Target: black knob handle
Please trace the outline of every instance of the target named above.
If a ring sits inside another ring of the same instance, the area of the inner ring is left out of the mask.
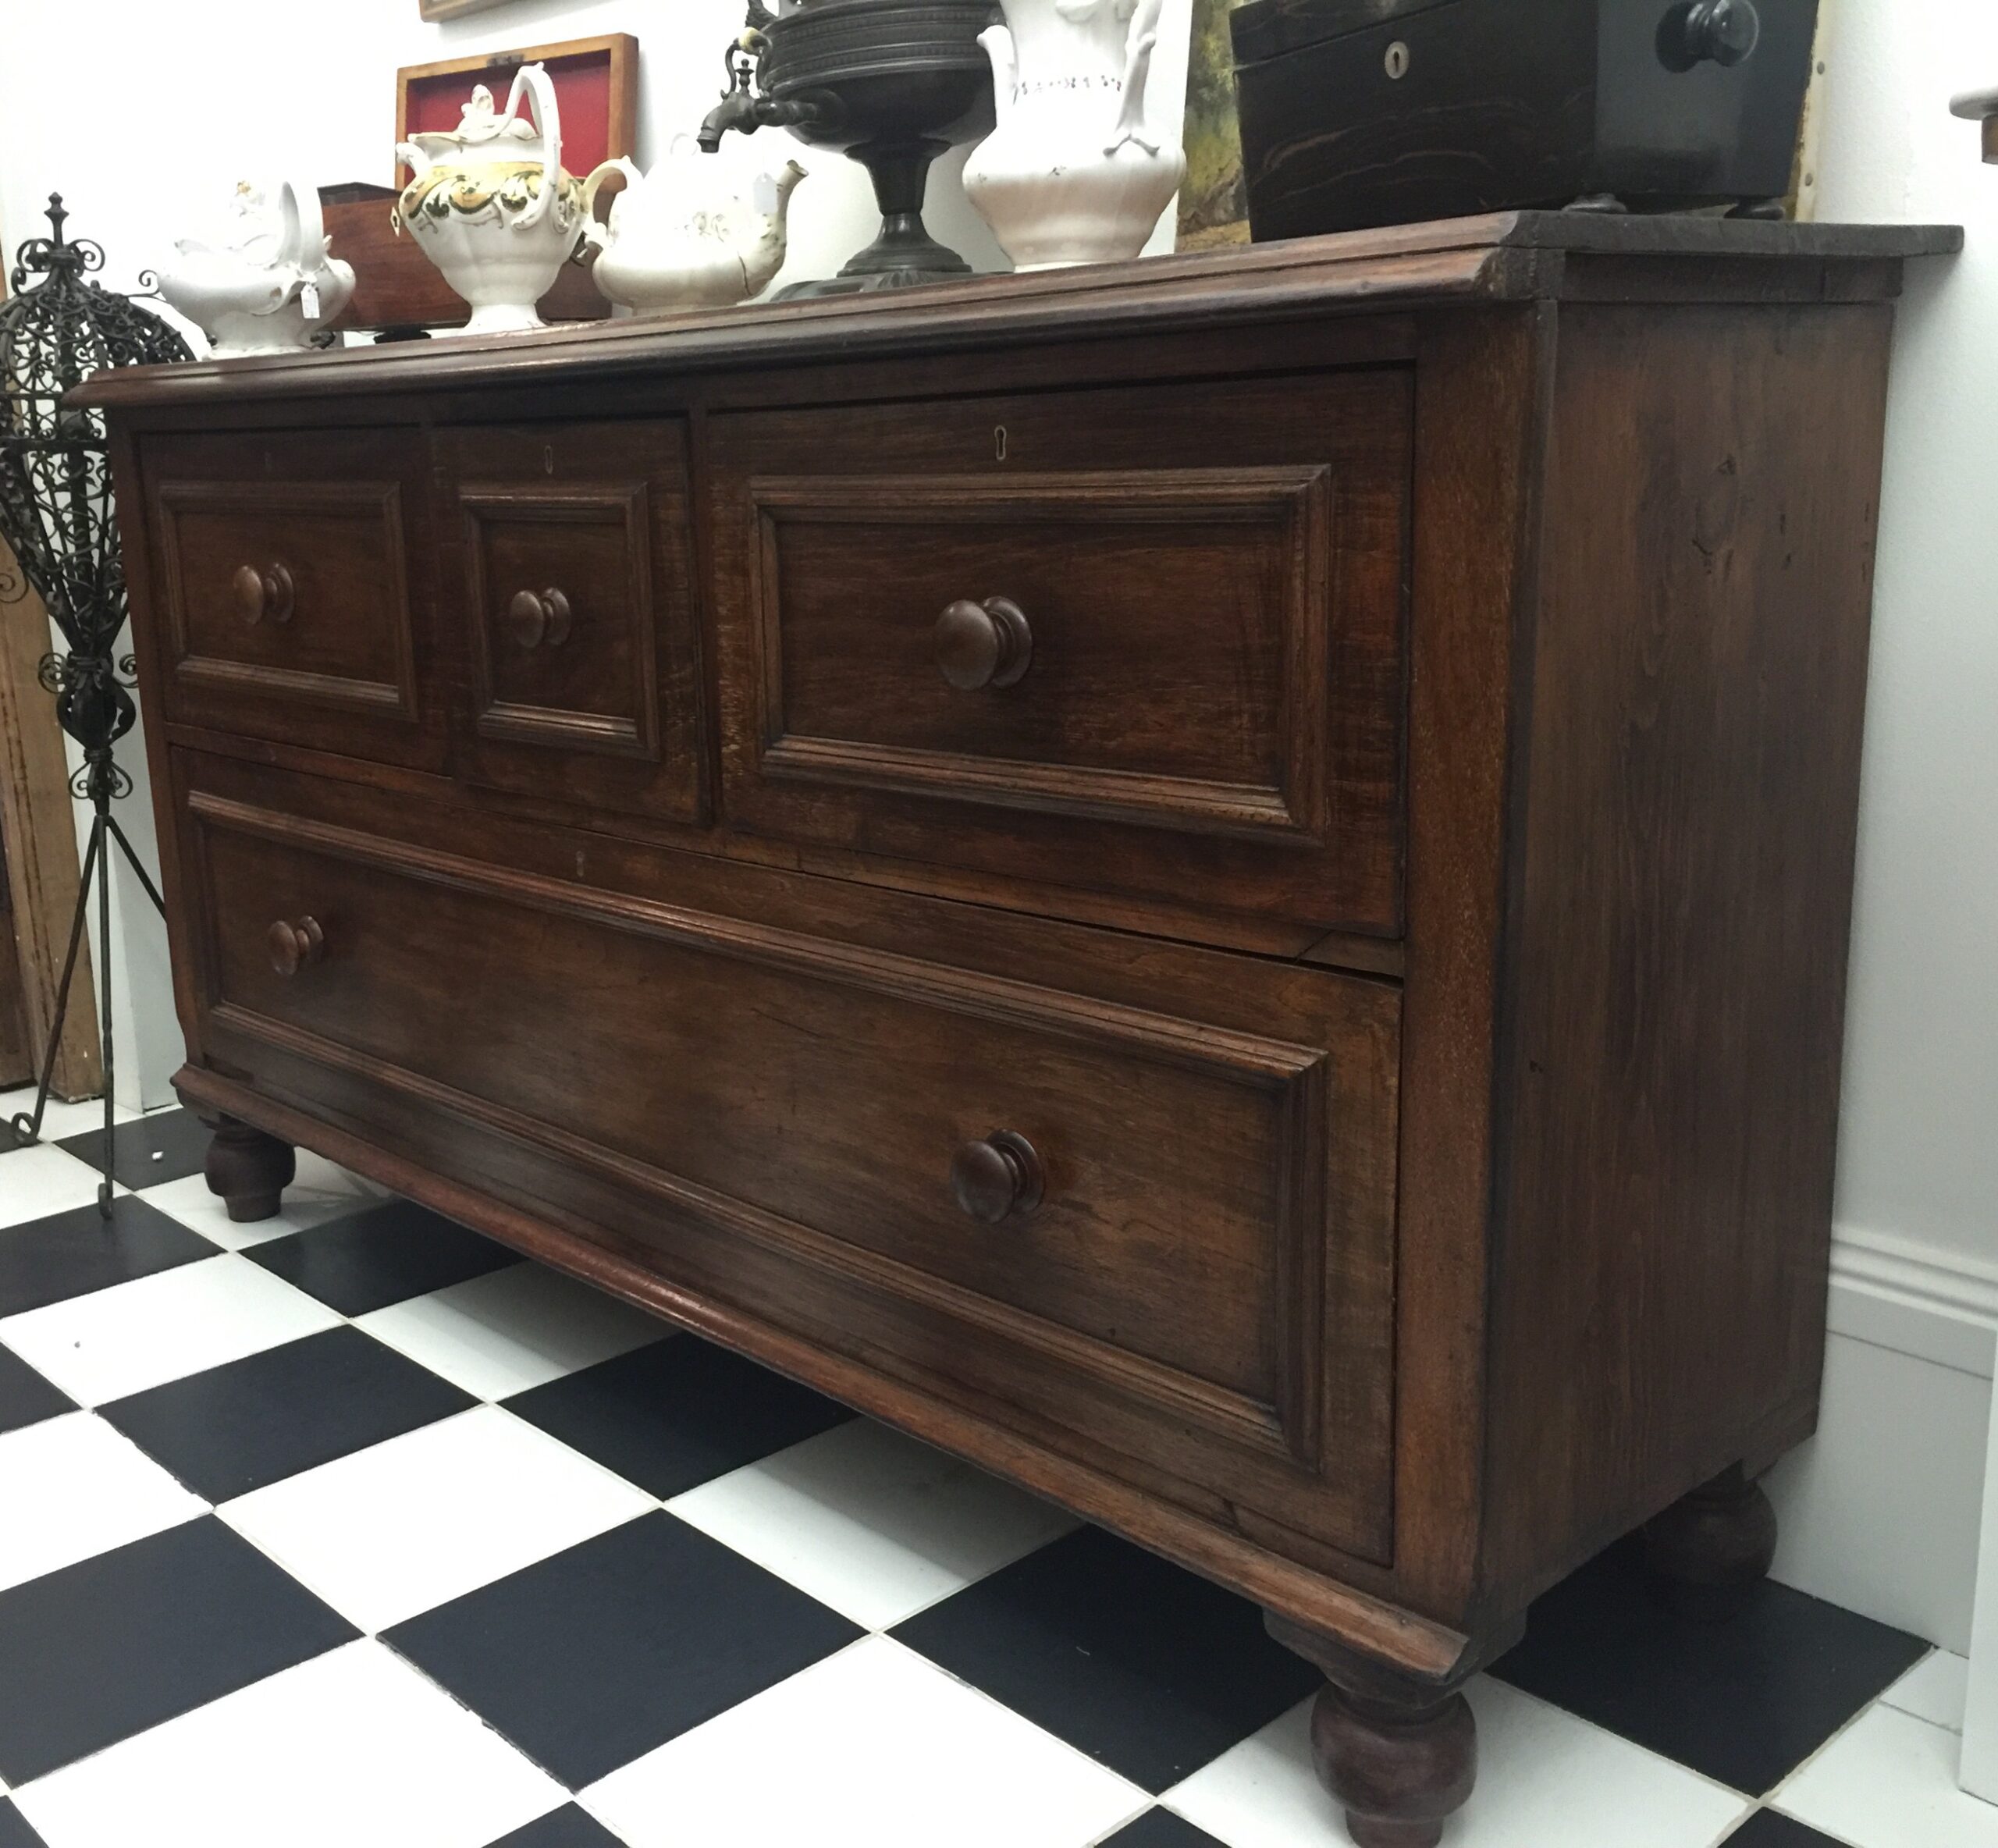
[[[524,649],[532,650],[543,645],[560,646],[569,636],[572,623],[572,607],[563,591],[552,587],[539,593],[524,589],[517,593],[508,606],[507,620],[517,643]]]
[[[294,610],[295,588],[290,574],[282,563],[274,563],[263,571],[247,564],[239,567],[231,582],[238,616],[247,624],[254,626],[267,619],[279,625],[288,622]]]
[[[959,691],[1011,688],[1024,677],[1032,662],[1033,639],[1027,619],[1019,606],[1006,598],[994,596],[979,603],[965,599],[951,603],[938,618],[934,631],[935,659],[944,681]]]
[[[297,976],[301,969],[319,962],[325,952],[325,939],[322,928],[316,919],[308,915],[295,921],[279,920],[271,924],[265,939],[272,968],[280,976],[289,978]]]
[[[1726,67],[1738,66],[1753,55],[1759,45],[1762,28],[1759,14],[1752,0],[1682,0],[1667,12],[1659,30],[1658,51],[1662,61],[1674,72],[1687,72],[1705,62]]]
[[[1013,1132],[999,1129],[984,1139],[965,1144],[958,1150],[951,1164],[951,1181],[955,1199],[965,1214],[984,1224],[997,1225],[1011,1217],[1030,1214],[1040,1203],[1045,1182],[1040,1156],[1026,1138]]]

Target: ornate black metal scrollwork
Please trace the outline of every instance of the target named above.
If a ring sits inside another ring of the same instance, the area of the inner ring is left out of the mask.
[[[116,652],[129,611],[102,417],[66,403],[66,393],[105,367],[187,360],[193,355],[172,326],[133,300],[88,279],[106,262],[100,245],[66,236],[67,215],[59,194],[49,200],[50,234],[23,243],[11,274],[12,298],[0,304],[0,601],[18,601],[32,590],[44,604],[65,644],[40,663],[39,680],[55,698],[59,721],[82,753],[71,788],[94,810],[77,906],[34,1110],[12,1119],[16,1141],[37,1140],[94,881],[99,907],[105,1175],[99,1203],[109,1211],[112,1053],[108,911],[109,852],[117,844],[157,907],[160,896],[109,807],[134,787],[116,759],[116,748],[137,721],[132,658]]]

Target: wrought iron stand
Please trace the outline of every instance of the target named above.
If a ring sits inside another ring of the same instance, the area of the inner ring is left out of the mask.
[[[41,663],[41,684],[55,696],[59,720],[84,755],[71,790],[94,811],[73,924],[34,1106],[7,1125],[16,1146],[38,1142],[92,894],[98,905],[104,1118],[99,1209],[108,1218],[114,1192],[112,975],[109,913],[112,847],[122,851],[153,904],[165,915],[162,897],[111,808],[133,789],[132,778],[116,763],[116,747],[137,722],[133,660],[116,652],[129,609],[101,420],[66,407],[63,395],[102,367],[190,359],[190,350],[169,325],[127,298],[85,279],[105,265],[100,246],[66,240],[61,196],[51,195],[51,235],[22,245],[11,279],[14,297],[0,307],[0,531],[19,562],[19,578],[0,579],[0,596],[18,598],[31,588],[40,595],[66,644]]]

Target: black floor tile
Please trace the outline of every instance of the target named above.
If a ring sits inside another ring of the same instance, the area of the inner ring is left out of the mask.
[[[1270,1640],[1255,1605],[1096,1529],[1083,1529],[978,1583],[896,1628],[895,1637],[1150,1791],[1163,1791],[1267,1723],[1321,1685],[1319,1672]]]
[[[1218,1840],[1170,1811],[1154,1808],[1103,1842],[1100,1848],[1225,1848]]]
[[[1765,1810],[1754,1814],[1722,1845],[1722,1848],[1845,1848],[1845,1845],[1788,1818]]]
[[[207,1516],[0,1592],[0,1779],[16,1786],[354,1638],[354,1628],[216,1519]]]
[[[1758,1587],[1747,1610],[1723,1622],[1701,1623],[1674,1616],[1654,1603],[1645,1585],[1641,1543],[1634,1539],[1614,1548],[1534,1605],[1524,1641],[1494,1668],[1498,1677],[1751,1796],[1765,1793],[1929,1651],[1925,1642],[1771,1581]]]
[[[681,1334],[526,1391],[507,1402],[507,1408],[660,1498],[665,1499],[848,1421],[854,1414],[832,1400],[696,1337]]]
[[[7,1227],[0,1239],[0,1316],[20,1313],[219,1254],[221,1248],[141,1200],[122,1196],[114,1199],[108,1220],[94,1203],[30,1222]]]
[[[29,1825],[10,1800],[0,1797],[0,1848],[46,1848],[44,1839]]]
[[[620,1839],[572,1804],[554,1811],[489,1845],[489,1848],[624,1848]],[[0,1848],[5,1848],[4,1838],[0,1838]]]
[[[644,1516],[383,1633],[386,1640],[572,1789],[585,1786],[830,1654],[863,1633],[855,1625],[709,1537],[662,1512]]]
[[[410,1201],[393,1201],[250,1248],[245,1255],[344,1315],[357,1316],[521,1262],[516,1253]]]
[[[354,1327],[344,1325],[159,1386],[101,1408],[101,1415],[205,1499],[218,1503],[442,1419],[478,1402],[472,1396]]]
[[[69,1397],[9,1350],[0,1347],[0,1434],[77,1409]]]
[[[181,1108],[155,1112],[113,1128],[113,1178],[126,1187],[140,1189],[202,1172],[212,1132],[193,1113]],[[102,1172],[105,1167],[102,1154],[103,1132],[101,1127],[61,1139],[58,1146]]]

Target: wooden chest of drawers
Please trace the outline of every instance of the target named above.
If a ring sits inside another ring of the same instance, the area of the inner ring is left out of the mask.
[[[1716,1594],[1767,1562],[1754,1473],[1812,1428],[1822,1352],[1848,914],[1890,316],[1904,258],[1952,247],[1950,233],[1525,215],[680,321],[105,376],[82,395],[110,414],[188,1057],[181,1088],[220,1125],[210,1176],[236,1212],[267,1211],[300,1143],[1021,1481],[1260,1601],[1280,1637],[1324,1665],[1320,1767],[1363,1844],[1428,1843],[1470,1786],[1472,1722],[1456,1689],[1516,1636],[1530,1597],[1616,1537],[1656,1516],[1659,1566]]]

